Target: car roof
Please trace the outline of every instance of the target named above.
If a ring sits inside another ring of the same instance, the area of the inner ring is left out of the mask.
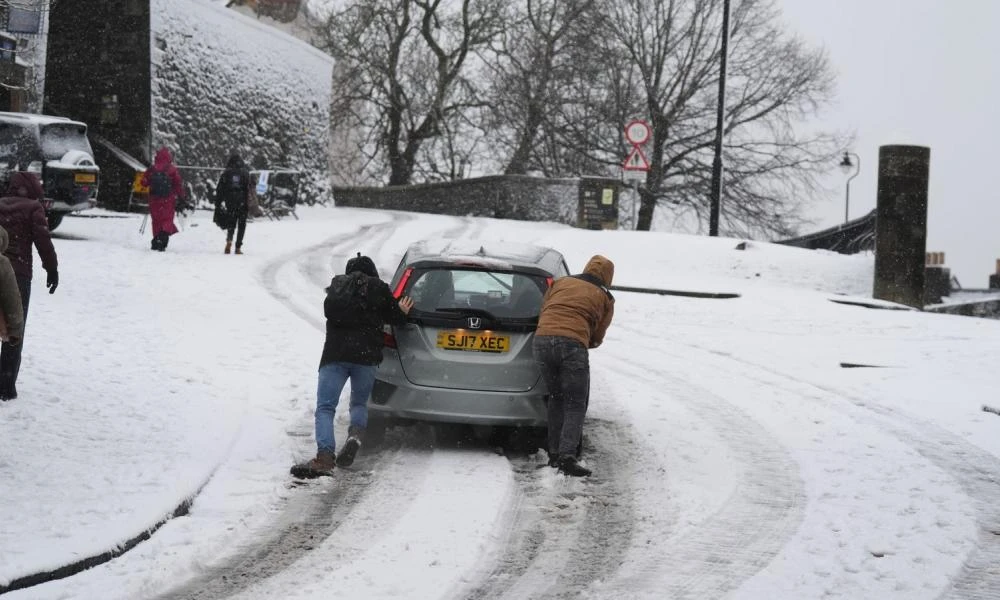
[[[41,125],[56,124],[65,124],[78,125],[86,127],[85,123],[79,121],[75,121],[65,117],[38,114],[0,111],[0,121],[29,123]]]
[[[469,262],[491,266],[503,269],[515,269],[519,267],[540,268],[551,274],[560,273],[560,267],[564,262],[564,256],[553,248],[530,244],[501,241],[495,242],[477,242],[466,240],[459,241],[451,240],[426,240],[409,245],[404,259],[409,266],[420,262],[447,263],[465,263]]]

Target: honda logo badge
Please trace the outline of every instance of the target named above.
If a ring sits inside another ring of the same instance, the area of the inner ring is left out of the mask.
[[[471,317],[468,319],[469,329],[480,329],[482,324],[481,318],[477,317]]]

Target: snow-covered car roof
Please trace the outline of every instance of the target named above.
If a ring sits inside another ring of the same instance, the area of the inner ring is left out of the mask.
[[[40,125],[57,124],[71,124],[86,127],[85,123],[58,116],[15,112],[0,111],[0,121],[18,121]]]

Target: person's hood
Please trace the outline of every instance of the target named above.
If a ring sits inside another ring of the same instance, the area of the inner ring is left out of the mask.
[[[5,195],[40,200],[44,199],[44,193],[41,182],[37,174],[31,172],[19,171],[13,173],[10,178]]]
[[[9,236],[5,228],[0,227],[0,254],[2,254],[6,251],[9,244]]]
[[[355,272],[359,272],[372,277],[379,277],[377,269],[371,258],[361,255],[360,253],[355,257],[350,259],[347,264],[345,272],[347,274]]]
[[[589,260],[584,269],[584,273],[598,277],[606,286],[611,286],[614,273],[614,263],[609,259],[600,255],[595,255]]]
[[[172,163],[172,156],[169,150],[165,147],[161,147],[155,154],[154,161],[154,168],[161,169]]]
[[[238,153],[232,153],[227,160],[226,169],[241,169],[245,168],[245,163]]]

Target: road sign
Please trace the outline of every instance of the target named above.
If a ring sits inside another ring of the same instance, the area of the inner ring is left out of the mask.
[[[625,160],[622,167],[626,171],[648,171],[650,167],[650,164],[638,145],[636,145]]]
[[[644,121],[636,119],[629,122],[625,128],[625,135],[627,140],[634,145],[640,145],[645,143],[649,140],[651,133],[650,126]]]
[[[647,171],[629,170],[624,170],[623,168],[621,174],[623,181],[644,181],[647,175]]]

